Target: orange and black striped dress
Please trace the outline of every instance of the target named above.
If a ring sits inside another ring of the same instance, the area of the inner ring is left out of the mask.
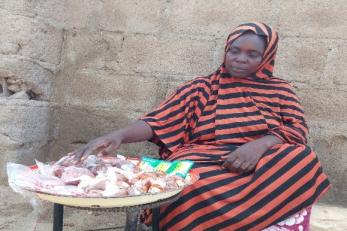
[[[251,30],[255,33],[266,37],[267,44],[262,62],[257,72],[251,76],[243,78],[231,77],[222,64],[216,72],[206,77],[199,77],[181,85],[176,91],[155,110],[141,118],[150,125],[156,135],[151,141],[159,145],[161,158],[168,160],[191,160],[195,162],[194,169],[201,177],[196,183],[184,190],[179,200],[160,209],[160,230],[261,230],[313,204],[331,186],[315,154],[306,144],[307,128],[304,118],[304,112],[296,96],[287,82],[272,75],[278,39],[278,34],[265,24],[255,22],[240,25],[229,35],[225,51],[232,42],[246,31]],[[253,172],[243,174],[230,172],[220,166],[227,155],[241,145],[268,134],[272,134],[283,140],[285,144],[275,145],[262,156]]]

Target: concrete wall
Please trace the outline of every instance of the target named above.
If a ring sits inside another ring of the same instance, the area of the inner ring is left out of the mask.
[[[311,132],[311,142],[334,186],[324,200],[331,203],[347,205],[347,124],[347,82],[345,64],[347,60],[346,50],[347,18],[345,0],[299,0],[287,1],[255,0],[245,1],[151,0],[76,0],[72,1],[44,0],[0,0],[0,78],[12,80],[12,93],[30,89],[34,94],[33,100],[22,99],[24,95],[4,97],[0,100],[0,148],[2,156],[1,168],[9,159],[28,163],[33,157],[45,160],[53,160],[93,138],[134,121],[140,115],[151,110],[177,85],[196,76],[209,74],[219,66],[223,52],[224,41],[230,30],[241,23],[253,20],[263,21],[273,26],[281,35],[275,70],[276,75],[292,82],[305,107]],[[156,148],[149,144],[122,145],[120,152],[135,155],[139,153],[156,154]],[[5,182],[4,170],[1,174],[1,183]],[[25,87],[14,83],[24,81]]]

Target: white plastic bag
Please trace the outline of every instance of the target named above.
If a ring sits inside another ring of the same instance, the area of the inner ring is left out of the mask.
[[[38,183],[37,180],[38,179],[30,167],[18,164],[12,163],[7,163],[7,168],[8,182],[10,187],[17,193],[21,194],[25,200],[32,205],[33,211],[23,218],[27,222],[21,222],[21,224],[26,224],[26,226],[20,227],[16,227],[20,230],[30,230],[35,231],[39,216],[44,211],[42,201],[37,198],[35,193],[24,189],[32,189],[34,190]],[[32,223],[32,227],[27,227],[27,224],[29,224]]]
[[[50,190],[56,186],[63,186],[64,182],[57,177],[53,176],[49,174],[43,175],[37,171],[33,171],[30,167],[18,164],[12,163],[7,163],[7,169],[8,181],[10,186],[15,192],[23,194],[25,189],[31,191],[50,192]]]

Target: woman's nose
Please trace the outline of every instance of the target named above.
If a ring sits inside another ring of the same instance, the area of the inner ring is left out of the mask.
[[[246,55],[241,53],[241,54],[238,55],[235,60],[236,60],[236,62],[244,63],[247,62],[247,58]]]

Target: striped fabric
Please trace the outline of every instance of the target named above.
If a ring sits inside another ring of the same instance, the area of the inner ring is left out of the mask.
[[[191,160],[195,161],[194,170],[200,174],[200,179],[194,184],[183,191],[181,198],[172,204],[160,209],[160,230],[261,230],[284,219],[313,204],[331,185],[323,172],[316,155],[306,144],[308,130],[305,122],[303,109],[291,87],[286,81],[272,76],[278,40],[278,34],[265,24],[254,22],[241,25],[234,30],[228,37],[225,49],[239,36],[250,30],[259,35],[266,36],[266,50],[258,71],[251,76],[243,78],[237,78],[229,75],[223,63],[216,72],[208,76],[196,78],[182,85],[152,112],[140,118],[150,125],[156,135],[151,141],[160,146],[160,158],[170,160]],[[224,157],[241,145],[268,134],[272,134],[283,140],[284,144],[272,146],[262,157],[253,172],[241,174],[229,172],[221,167]]]

